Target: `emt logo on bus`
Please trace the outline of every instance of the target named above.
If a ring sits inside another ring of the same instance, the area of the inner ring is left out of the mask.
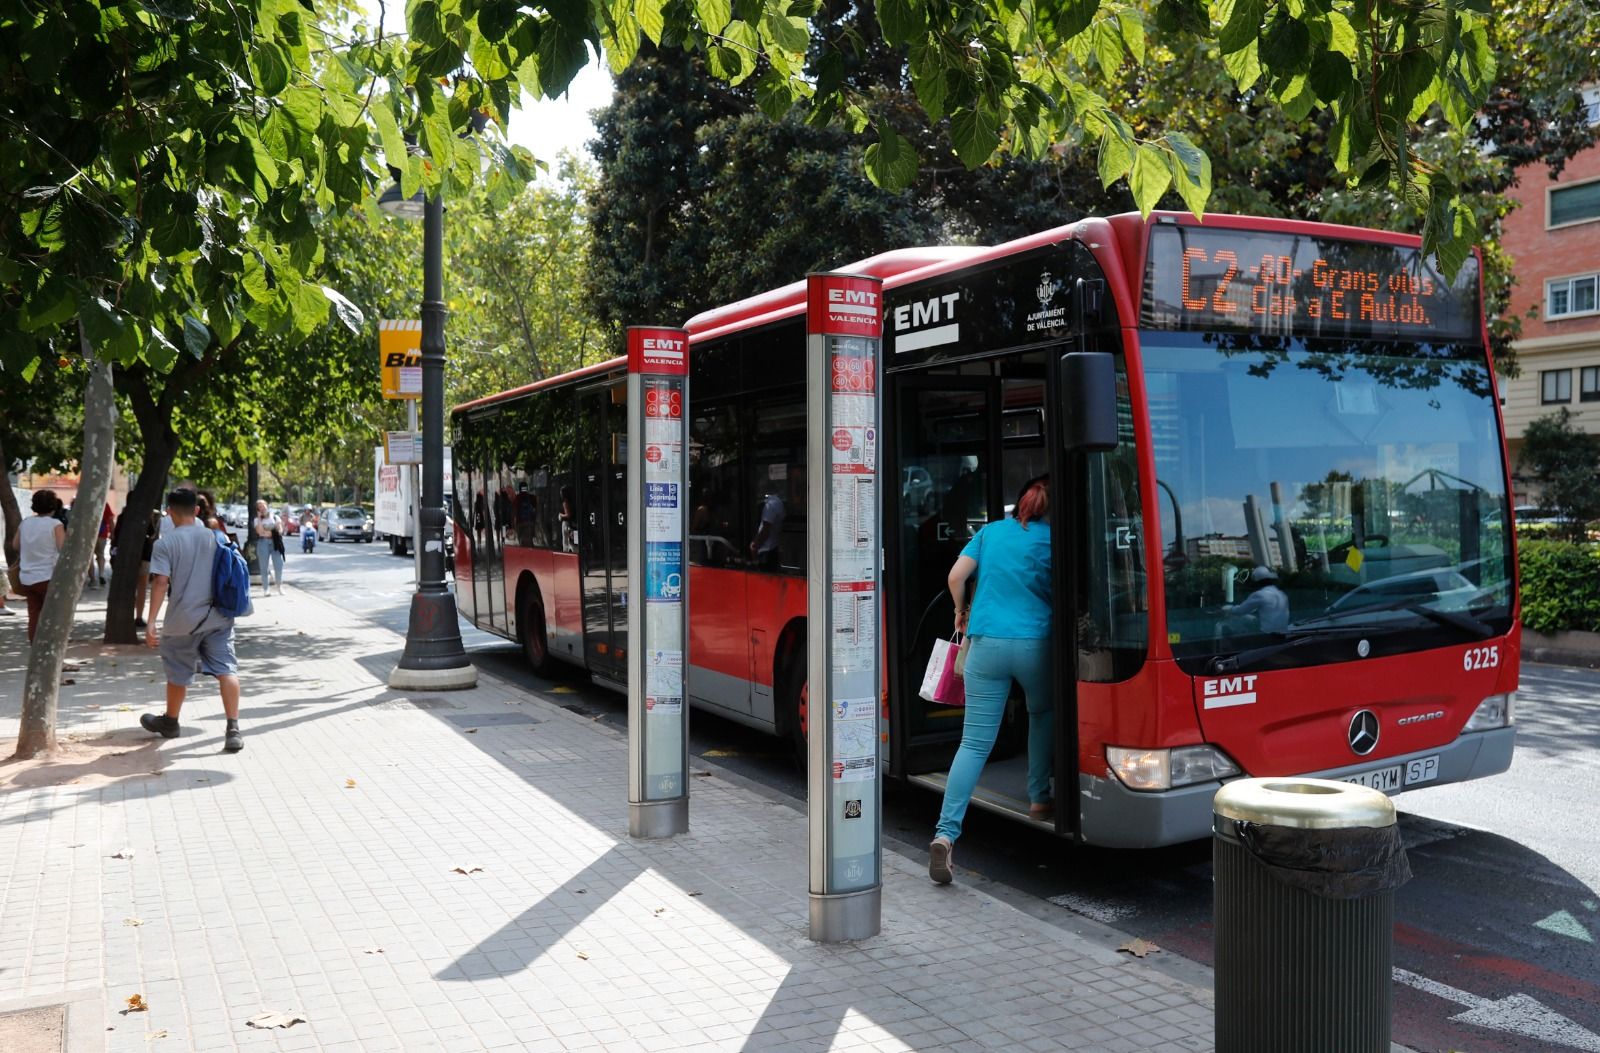
[[[1215,709],[1252,704],[1258,700],[1255,688],[1258,675],[1251,674],[1242,676],[1210,679],[1202,681],[1202,691],[1205,709]]]

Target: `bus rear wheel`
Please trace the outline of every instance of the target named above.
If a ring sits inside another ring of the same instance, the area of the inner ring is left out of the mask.
[[[518,632],[526,660],[534,673],[541,676],[549,676],[553,665],[548,648],[544,607],[534,588],[524,589],[518,607]]]
[[[784,723],[783,731],[794,763],[803,775],[808,772],[808,723],[809,695],[805,664],[802,656],[787,663],[780,678],[780,702]]]

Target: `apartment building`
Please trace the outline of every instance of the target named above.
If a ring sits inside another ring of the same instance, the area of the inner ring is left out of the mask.
[[[1502,243],[1514,260],[1519,281],[1510,308],[1515,316],[1535,308],[1538,318],[1524,321],[1522,338],[1516,344],[1521,376],[1500,382],[1517,503],[1537,503],[1530,482],[1520,477],[1518,459],[1523,433],[1529,421],[1563,407],[1572,412],[1576,426],[1600,435],[1600,145],[1572,157],[1558,178],[1551,179],[1544,164],[1534,164],[1522,169],[1511,193],[1522,204],[1506,218]],[[1600,123],[1600,88],[1584,89],[1584,100],[1593,122]]]

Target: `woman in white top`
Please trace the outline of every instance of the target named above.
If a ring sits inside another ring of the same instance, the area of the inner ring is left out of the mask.
[[[33,516],[20,524],[18,533],[20,552],[18,573],[19,591],[26,597],[28,617],[27,639],[32,642],[53,571],[65,538],[65,528],[53,515],[62,506],[54,491],[46,489],[33,492],[31,503]]]
[[[267,502],[259,499],[255,507],[255,517],[253,521],[253,530],[255,537],[255,551],[259,574],[265,595],[271,595],[272,590],[269,581],[270,570],[281,595],[284,555],[278,520],[269,512]]]

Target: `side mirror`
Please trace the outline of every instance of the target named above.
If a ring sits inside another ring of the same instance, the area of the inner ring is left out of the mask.
[[[1081,351],[1063,354],[1060,359],[1061,401],[1061,429],[1065,448],[1070,451],[1103,452],[1113,450],[1118,442],[1114,357],[1111,353]]]

